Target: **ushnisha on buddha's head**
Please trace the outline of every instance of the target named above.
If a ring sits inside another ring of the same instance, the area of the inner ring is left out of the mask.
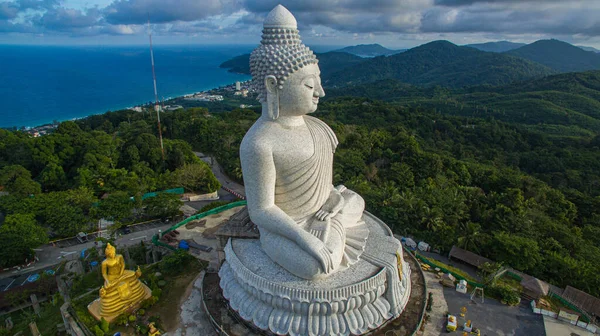
[[[116,255],[116,251],[115,247],[108,243],[105,249],[105,256],[108,258],[114,258]]]
[[[263,114],[274,120],[281,116],[299,116],[314,112],[317,108],[319,98],[325,95],[324,91],[321,85],[320,72],[317,59],[313,52],[301,42],[295,18],[285,7],[278,5],[268,16],[264,23],[261,45],[252,52],[250,59],[250,69],[253,77],[252,84],[258,94],[258,99],[263,106]]]

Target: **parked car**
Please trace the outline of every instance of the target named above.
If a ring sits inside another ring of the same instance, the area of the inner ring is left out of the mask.
[[[88,241],[87,233],[81,232],[79,232],[76,236],[77,240],[81,243],[84,243]]]
[[[120,228],[119,227],[119,231],[121,235],[123,235],[130,234],[132,231],[130,227],[128,226],[124,226]]]

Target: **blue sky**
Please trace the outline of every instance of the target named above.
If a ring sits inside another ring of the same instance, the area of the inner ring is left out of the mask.
[[[282,3],[296,16],[304,43],[315,45],[348,45],[378,43],[391,48],[408,48],[434,40],[445,39],[458,44],[505,40],[528,43],[540,39],[555,38],[575,44],[600,48],[600,1],[596,0],[306,0],[300,1],[270,0],[23,0],[0,0],[0,44],[114,45],[147,44],[147,30],[145,23],[149,15],[152,22],[153,37],[157,44],[255,44],[259,42],[262,20],[276,4]]]

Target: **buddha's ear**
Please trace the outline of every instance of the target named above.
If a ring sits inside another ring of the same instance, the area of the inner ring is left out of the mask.
[[[275,94],[277,91],[278,82],[276,77],[272,75],[267,75],[269,76],[265,76],[265,86],[267,90],[267,92],[271,94]]]
[[[265,85],[267,93],[267,111],[268,117],[272,120],[276,120],[279,115],[279,93],[277,79],[274,75],[269,75],[265,77]]]

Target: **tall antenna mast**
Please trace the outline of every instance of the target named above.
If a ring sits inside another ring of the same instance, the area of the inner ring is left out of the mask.
[[[153,52],[152,39],[150,22],[149,15],[148,13],[148,28],[150,47],[152,70],[155,100],[155,104],[154,108],[157,114],[157,119],[159,136],[162,156],[163,161],[165,158],[163,142],[161,125],[160,120],[160,108],[158,96],[157,92],[157,88],[155,70]]]

